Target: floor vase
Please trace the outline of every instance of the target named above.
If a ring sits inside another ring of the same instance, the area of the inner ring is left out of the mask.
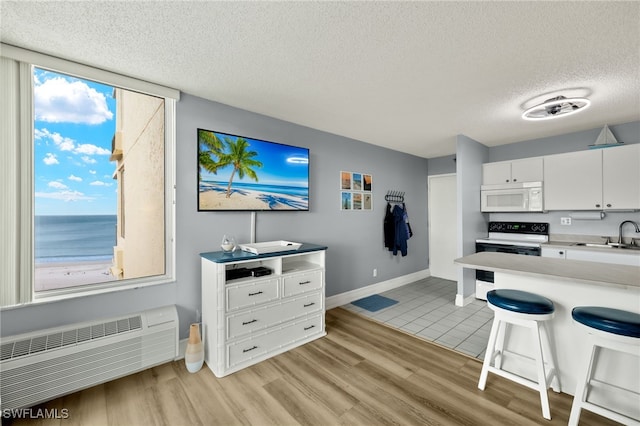
[[[187,370],[192,373],[199,371],[202,367],[204,360],[204,347],[200,335],[199,324],[195,323],[190,326],[189,338],[185,354],[185,362]]]

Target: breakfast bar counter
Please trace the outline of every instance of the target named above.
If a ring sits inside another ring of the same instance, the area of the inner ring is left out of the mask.
[[[589,350],[585,337],[585,331],[574,323],[570,312],[577,306],[602,306],[640,313],[640,267],[573,260],[549,258],[492,252],[480,252],[456,259],[455,263],[463,267],[480,270],[493,271],[495,288],[517,289],[534,293],[552,300],[555,306],[555,314],[550,325],[551,340],[555,350],[562,392],[573,395],[576,387],[577,361]],[[640,393],[640,358],[603,349],[598,356],[600,360],[595,372],[596,379],[613,384],[618,387]],[[589,399],[606,407],[612,407],[632,417],[640,417],[640,406],[637,395],[633,396],[607,385],[593,386]],[[530,354],[532,349],[530,336],[521,327],[513,327],[509,332],[507,349],[525,355]],[[511,368],[514,373],[529,377],[535,377],[535,370],[516,359],[510,365],[504,364],[504,368]],[[640,356],[640,347],[636,355]]]
[[[523,256],[509,253],[482,252],[456,259],[455,263],[468,268],[498,272],[515,273],[523,276],[542,277],[554,278],[587,285],[597,285],[627,289],[640,289],[640,267],[624,265],[550,258],[534,256]]]

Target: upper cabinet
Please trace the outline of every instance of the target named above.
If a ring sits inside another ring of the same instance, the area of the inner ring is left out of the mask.
[[[544,205],[546,210],[589,210],[602,208],[602,150],[590,150],[552,155],[544,157]]]
[[[530,158],[517,160],[488,163],[483,164],[483,185],[528,182],[538,182],[543,180],[543,157]]]
[[[544,202],[545,210],[575,210],[640,209],[640,144],[634,144],[625,146],[574,152],[563,154],[552,155],[544,157]]]
[[[640,143],[626,146],[602,149],[603,161],[603,204],[605,209],[640,209]]]

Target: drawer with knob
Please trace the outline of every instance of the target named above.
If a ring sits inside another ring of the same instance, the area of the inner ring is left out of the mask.
[[[322,309],[323,297],[320,291],[312,294],[285,300],[281,302],[277,302],[264,307],[252,309],[251,311],[234,314],[227,317],[227,338],[232,339],[299,317]]]
[[[311,317],[302,319],[292,323],[286,323],[286,325],[269,329],[269,331],[262,334],[254,334],[249,338],[227,345],[227,367],[230,368],[272,352],[282,347],[285,347],[295,342],[303,340],[312,336],[323,332],[323,321],[321,313]]]
[[[554,258],[565,259],[566,257],[566,249],[550,247],[542,247],[541,250],[541,256],[544,257]]]
[[[284,277],[284,297],[302,293],[318,289],[322,287],[323,283],[321,270],[317,270],[308,272]]]
[[[277,278],[261,281],[257,281],[246,284],[242,284],[226,287],[226,291],[227,295],[226,299],[227,309],[229,311],[257,305],[271,301],[279,298],[279,280]]]

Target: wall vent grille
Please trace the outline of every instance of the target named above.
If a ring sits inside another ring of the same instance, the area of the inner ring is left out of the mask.
[[[178,319],[175,304],[116,318],[107,319],[94,322],[80,323],[7,337],[1,346],[2,360],[0,364],[0,410],[30,407],[54,398],[149,368],[175,359],[178,353]]]
[[[142,325],[141,315],[137,315],[132,317],[59,332],[35,337],[19,341],[6,343],[1,345],[0,356],[0,361],[4,361],[63,347],[77,344],[118,334],[141,329]]]

